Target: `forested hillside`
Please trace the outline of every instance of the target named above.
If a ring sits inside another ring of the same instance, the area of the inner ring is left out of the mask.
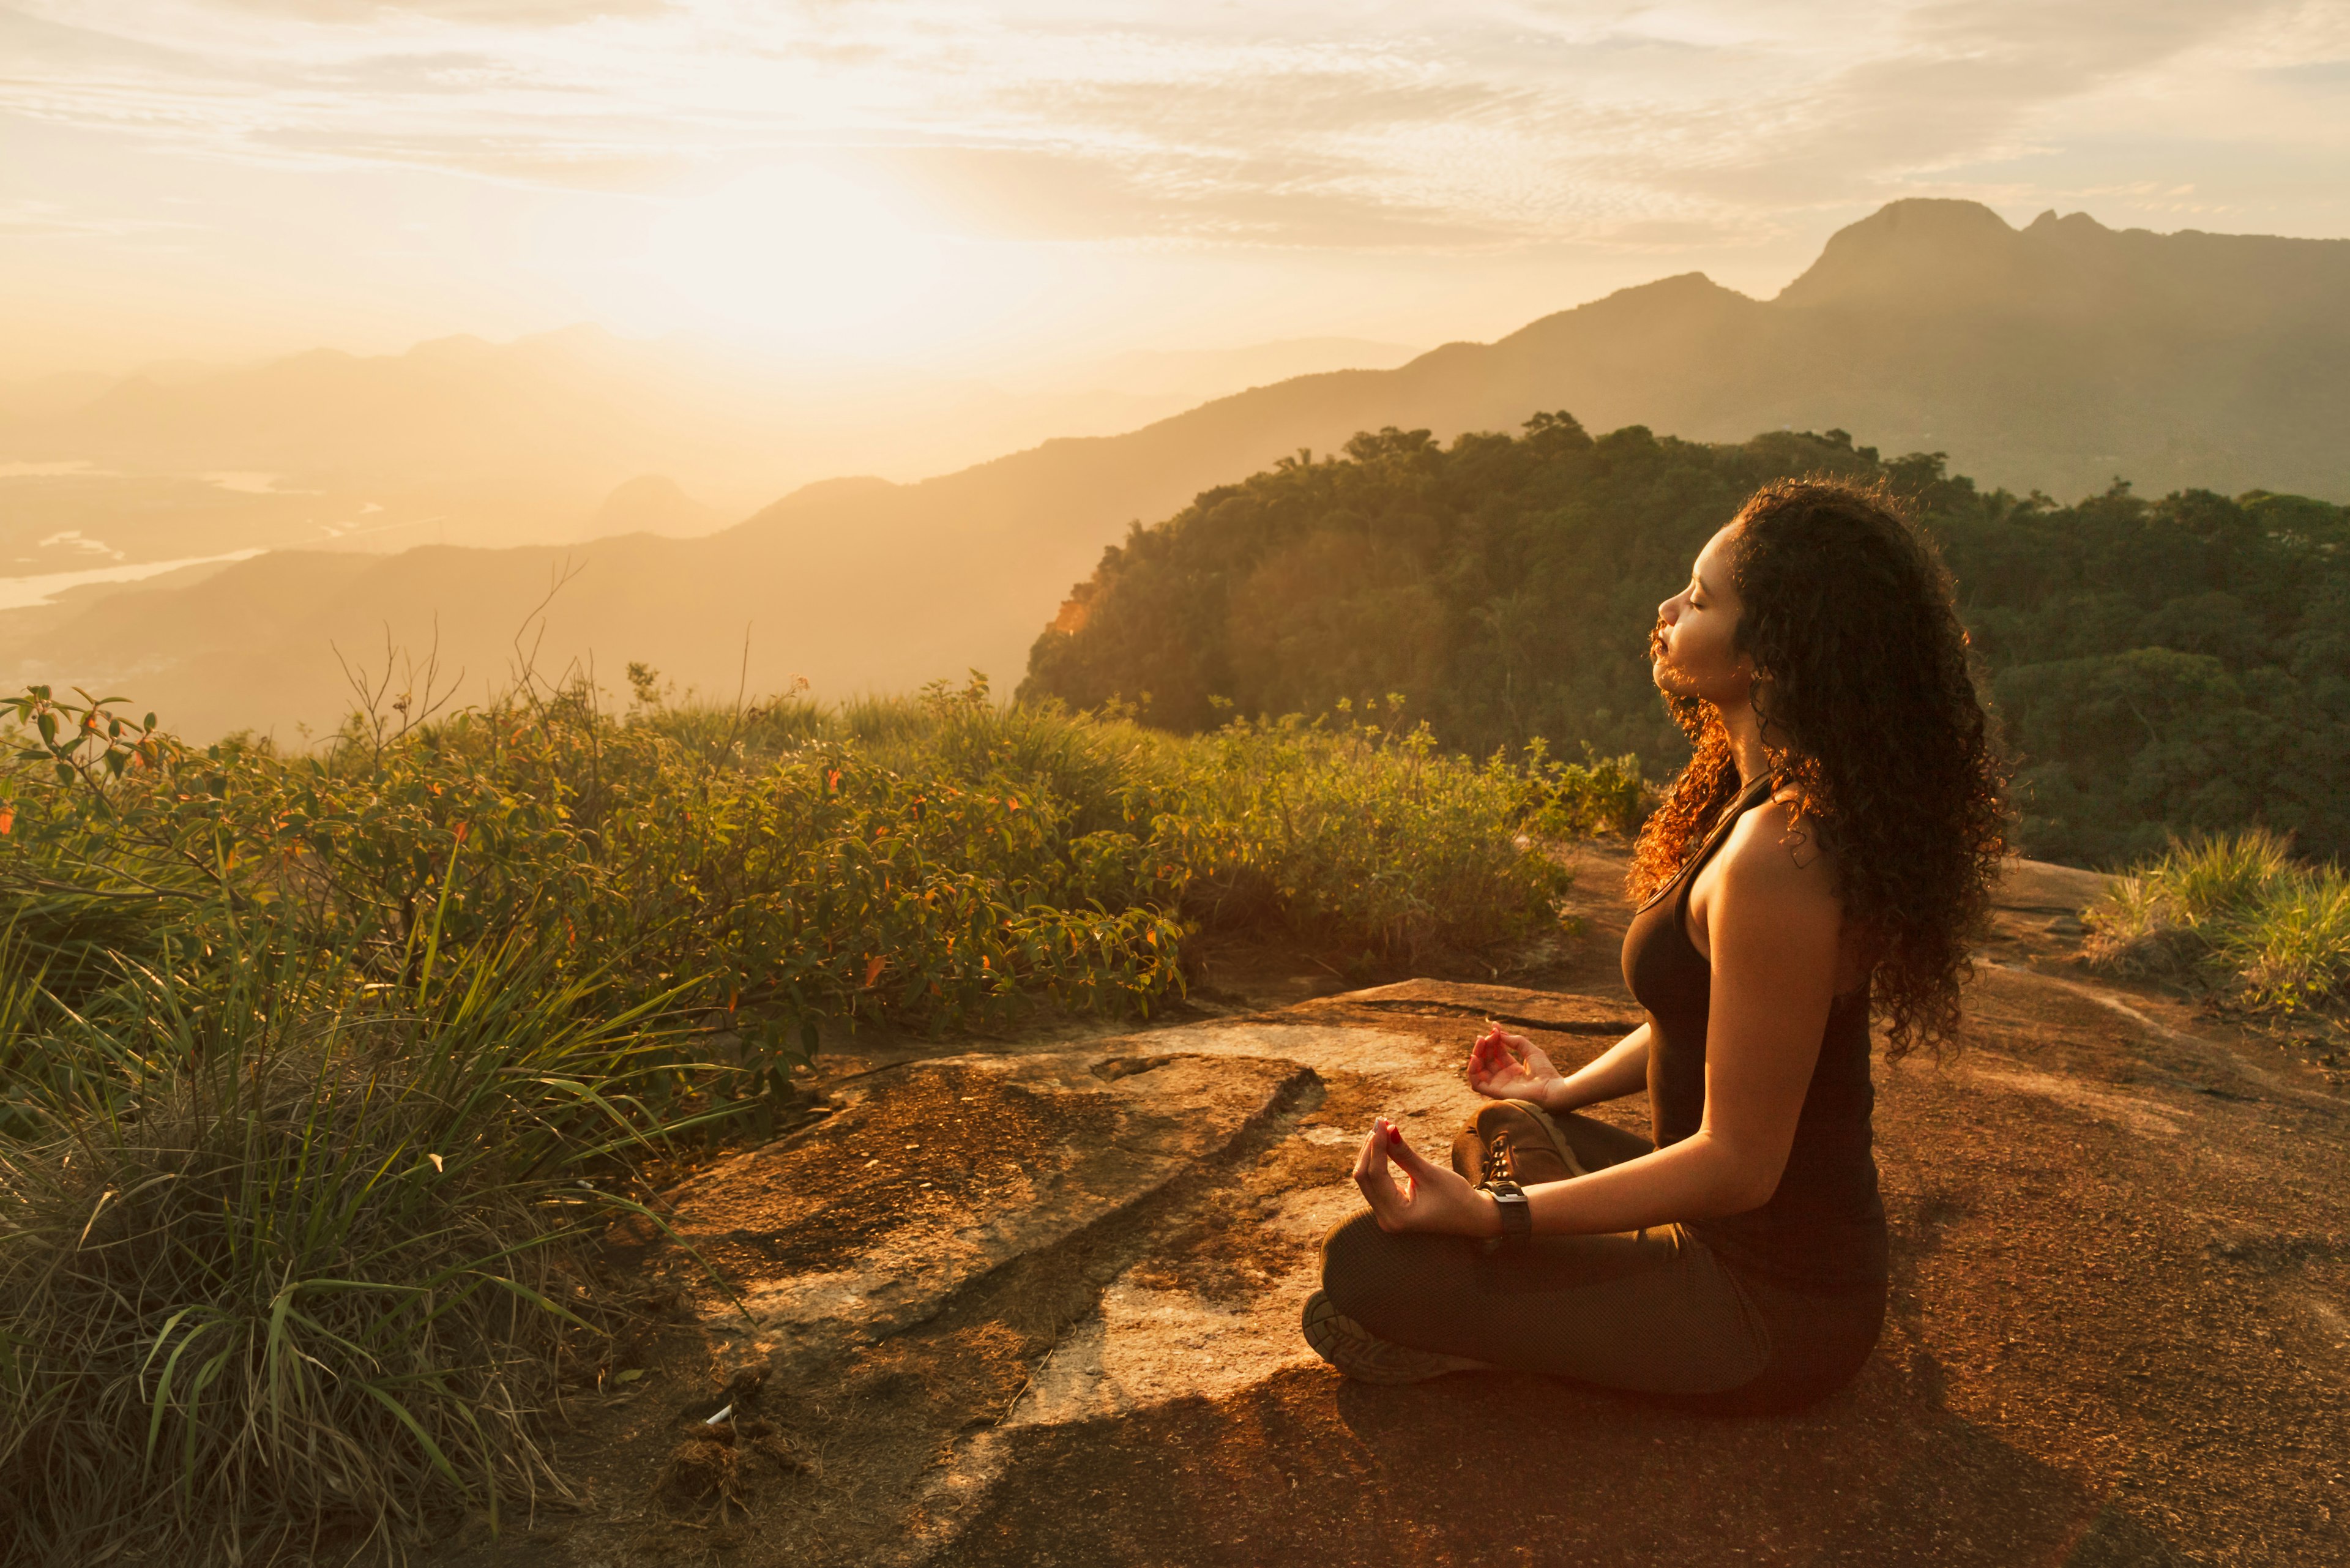
[[[2015,758],[2022,847],[2041,857],[2107,865],[2160,846],[2169,834],[2260,824],[2291,834],[2304,855],[2340,857],[2350,842],[2350,509],[2296,496],[2186,491],[2149,502],[2122,483],[2074,505],[1979,488],[1932,453],[1887,460],[1840,432],[1769,434],[1735,446],[1690,443],[1631,426],[1594,440],[1569,416],[1538,415],[1521,436],[1466,435],[1446,449],[1423,431],[1358,435],[1340,458],[1304,454],[1223,488],[1111,548],[1034,647],[1024,694],[1094,706],[1115,698],[1140,704],[1150,722],[1182,731],[1212,725],[1229,704],[1243,713],[1325,711],[1341,701],[1396,691],[1449,742],[1478,753],[1543,735],[1564,751],[1635,752],[1656,773],[1687,754],[1650,686],[1643,643],[1658,602],[1677,589],[1698,546],[1765,479],[1805,472],[1885,479],[1916,505],[1951,566]]]

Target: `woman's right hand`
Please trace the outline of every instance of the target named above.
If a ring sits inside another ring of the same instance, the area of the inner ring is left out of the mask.
[[[1470,1086],[1479,1094],[1493,1099],[1522,1099],[1544,1105],[1547,1085],[1564,1080],[1543,1052],[1526,1037],[1506,1032],[1497,1024],[1473,1044],[1466,1073]]]
[[[1378,1117],[1360,1152],[1353,1175],[1380,1229],[1388,1232],[1426,1231],[1490,1238],[1502,1231],[1496,1200],[1448,1166],[1437,1166],[1409,1147],[1399,1127],[1386,1116]],[[1390,1161],[1403,1170],[1404,1179],[1399,1188],[1389,1169]]]

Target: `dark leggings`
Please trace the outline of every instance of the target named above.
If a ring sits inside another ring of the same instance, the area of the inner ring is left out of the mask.
[[[1798,1407],[1849,1380],[1874,1345],[1884,1309],[1883,1287],[1825,1295],[1798,1291],[1732,1265],[1678,1224],[1614,1234],[1536,1237],[1518,1248],[1489,1251],[1480,1241],[1458,1236],[1385,1233],[1367,1210],[1334,1228],[1324,1242],[1323,1286],[1337,1309],[1376,1335],[1413,1348],[1473,1358],[1497,1367],[1547,1374],[1724,1413],[1756,1413]],[[1580,1115],[1543,1118],[1578,1175],[1651,1152],[1649,1140]]]

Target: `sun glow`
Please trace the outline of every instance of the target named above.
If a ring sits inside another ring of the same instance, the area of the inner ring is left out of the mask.
[[[861,333],[922,316],[939,286],[941,271],[939,242],[920,228],[891,193],[827,169],[801,166],[761,170],[706,193],[680,201],[655,224],[644,253],[644,267],[681,315],[702,324],[783,337],[825,339]]]

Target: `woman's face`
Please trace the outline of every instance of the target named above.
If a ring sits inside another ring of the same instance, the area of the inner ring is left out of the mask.
[[[1669,695],[1698,698],[1719,706],[1733,706],[1750,700],[1754,672],[1752,658],[1733,646],[1742,607],[1731,581],[1731,565],[1740,525],[1733,523],[1714,535],[1697,557],[1689,585],[1659,607],[1658,625],[1651,636],[1652,673],[1656,685]]]

